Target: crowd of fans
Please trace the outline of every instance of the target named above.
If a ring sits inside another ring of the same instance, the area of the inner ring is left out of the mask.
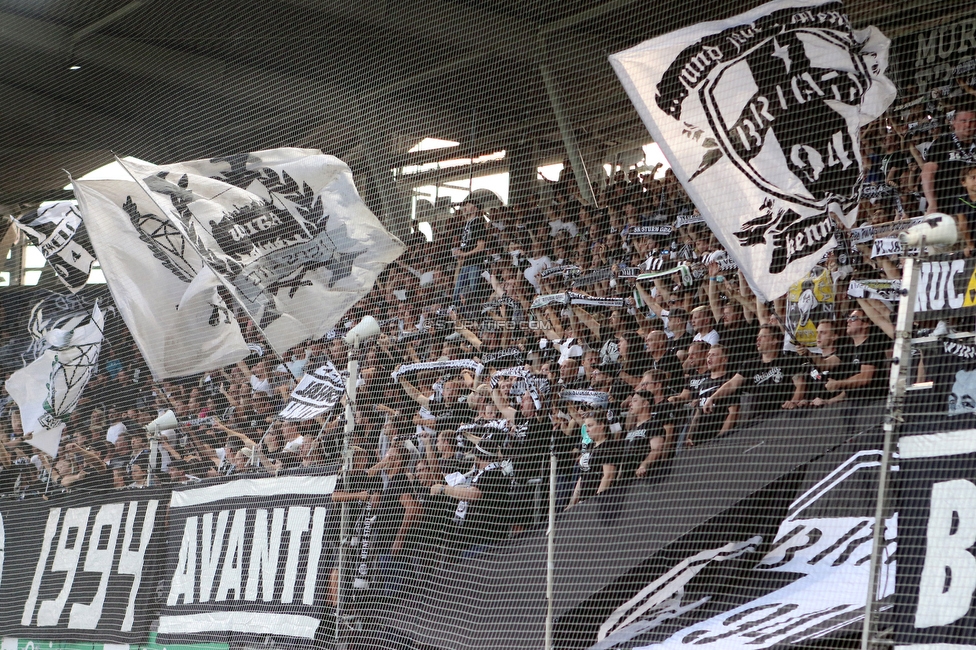
[[[850,282],[900,277],[898,256],[871,257],[870,243],[848,242],[827,255],[813,274],[827,274],[829,298],[814,313],[817,345],[805,346],[796,339],[797,323],[787,299],[759,300],[699,216],[672,171],[616,172],[599,192],[598,207],[583,204],[570,168],[565,170],[545,203],[537,197],[486,212],[472,199],[457,205],[453,222],[436,224],[432,242],[418,232],[407,238],[408,251],[383,274],[332,335],[296,346],[281,359],[266,346],[254,324],[238,316],[254,353],[240,363],[202,375],[154,383],[123,326],[104,343],[98,370],[68,421],[57,459],[27,445],[16,405],[5,398],[0,426],[0,490],[7,498],[54,497],[84,490],[133,489],[151,482],[176,485],[226,477],[341,465],[345,424],[344,401],[318,419],[294,422],[276,418],[303,372],[331,361],[343,369],[347,353],[341,334],[368,313],[381,320],[382,332],[362,349],[351,464],[333,498],[354,505],[354,521],[369,503],[373,516],[371,552],[375,558],[406,557],[419,564],[464,557],[543,522],[551,458],[555,459],[557,509],[566,510],[599,494],[665,474],[676,455],[786,410],[815,409],[837,401],[879,399],[885,394],[894,305],[877,297],[848,295]],[[921,101],[891,112],[862,131],[862,154],[867,170],[858,225],[877,225],[938,210],[960,216],[960,252],[971,255],[976,218],[976,169],[973,165],[976,113],[967,105],[951,108]],[[159,462],[151,468],[147,423],[172,408],[182,425],[159,436]],[[0,345],[17,339],[10,317]]]

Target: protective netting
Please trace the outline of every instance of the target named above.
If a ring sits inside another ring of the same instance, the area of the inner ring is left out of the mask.
[[[618,0],[236,2],[0,2],[0,561],[0,629],[4,650],[104,646],[213,650],[235,647],[439,648],[857,647],[867,611],[871,644],[976,644],[971,600],[976,584],[976,424],[976,245],[976,12],[970,3],[885,2],[655,3]],[[888,403],[891,366],[904,373]]]

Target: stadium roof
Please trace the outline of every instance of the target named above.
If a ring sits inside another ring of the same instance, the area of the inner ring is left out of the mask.
[[[648,137],[607,61],[608,54],[687,24],[743,11],[761,2],[730,3],[713,0],[695,4],[694,15],[684,0],[398,0],[285,0],[273,3],[256,1],[140,0],[0,0],[0,204],[7,206],[64,196],[64,168],[78,176],[111,160],[112,152],[162,162],[289,145],[319,148],[349,161],[359,177],[388,173],[391,168],[458,155],[457,150],[407,152],[427,135],[459,142],[466,156],[530,145],[536,160],[563,156],[563,143],[550,92],[582,147],[601,148]],[[898,3],[869,0],[847,4],[857,26],[872,21],[890,33],[919,27],[920,0]],[[933,19],[972,9],[968,2],[940,3]]]

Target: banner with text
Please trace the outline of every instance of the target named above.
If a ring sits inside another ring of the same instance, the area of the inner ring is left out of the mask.
[[[23,636],[39,639],[65,639],[128,643],[144,640],[156,612],[156,568],[150,560],[160,552],[165,529],[166,491],[144,489],[67,497],[50,503],[36,500],[0,502],[0,635]]]
[[[959,648],[976,646],[976,610],[973,606],[973,593],[976,587],[976,562],[971,551],[976,539],[976,429],[902,437],[899,443],[899,472],[894,475],[898,502],[898,543],[895,557],[898,573],[894,619],[898,647]]]
[[[328,575],[335,561],[334,541],[327,536],[332,494],[337,476],[318,473],[242,479],[174,490],[170,504],[170,529],[165,579],[160,588],[162,603],[158,631],[163,641],[236,641],[262,644],[272,640],[315,640],[325,610]]]
[[[835,245],[835,222],[854,226],[862,173],[859,129],[881,115],[895,97],[895,87],[885,76],[889,40],[873,27],[853,32],[842,3],[813,0],[777,0],[724,20],[699,23],[658,37],[611,56],[610,61],[642,120],[664,153],[675,174],[720,242],[740,267],[752,287],[770,300],[783,295]]]

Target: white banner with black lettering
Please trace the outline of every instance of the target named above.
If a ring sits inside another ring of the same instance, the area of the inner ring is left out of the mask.
[[[280,418],[286,420],[304,420],[311,419],[329,412],[341,398],[345,390],[345,382],[342,375],[330,361],[310,373],[306,373],[292,392],[287,403],[279,414]]]
[[[14,223],[39,249],[62,283],[72,292],[77,292],[87,283],[95,260],[94,253],[78,209],[76,201],[41,202],[38,208],[14,219]]]
[[[72,495],[52,502],[0,500],[0,635],[39,639],[134,643],[145,640],[157,612],[156,595],[158,558],[164,541],[166,490],[143,489]]]
[[[336,487],[336,475],[302,474],[255,478],[245,478],[173,491],[170,504],[169,535],[166,575],[160,591],[163,603],[157,631],[165,644],[185,640],[226,641],[232,639],[263,643],[272,638],[315,639],[325,611],[328,576],[335,563],[335,538],[330,532],[331,495]]]
[[[250,353],[237,321],[217,291],[219,283],[194,250],[187,245],[182,235],[135,182],[116,180],[74,180],[72,184],[88,232],[116,305],[155,379],[187,375],[216,369],[243,359]]]
[[[842,3],[813,0],[779,0],[724,20],[697,24],[656,38],[610,57],[610,61],[654,140],[659,143],[679,180],[727,251],[733,256],[753,287],[770,299],[781,296],[835,245],[834,232],[836,220],[848,227],[854,225],[862,166],[858,129],[880,116],[895,97],[895,86],[885,77],[889,40],[874,28],[852,31]]]
[[[597,641],[588,650],[707,648],[718,649],[807,647],[840,634],[847,636],[860,630],[868,588],[874,524],[872,493],[880,456],[878,449],[857,449],[866,442],[859,440],[834,450],[805,470],[804,491],[799,491],[771,540],[758,536],[748,538],[732,534],[743,517],[737,516],[714,533],[698,535],[704,541],[714,534],[714,541],[697,552],[680,557],[665,572],[651,571],[648,584],[635,590],[635,581],[628,582],[625,593],[634,594],[610,612],[597,631]],[[894,516],[885,521],[886,552],[882,555],[879,595],[887,606],[895,590],[895,566],[891,556],[897,538],[900,553],[901,518]],[[770,494],[753,496],[768,501]]]

